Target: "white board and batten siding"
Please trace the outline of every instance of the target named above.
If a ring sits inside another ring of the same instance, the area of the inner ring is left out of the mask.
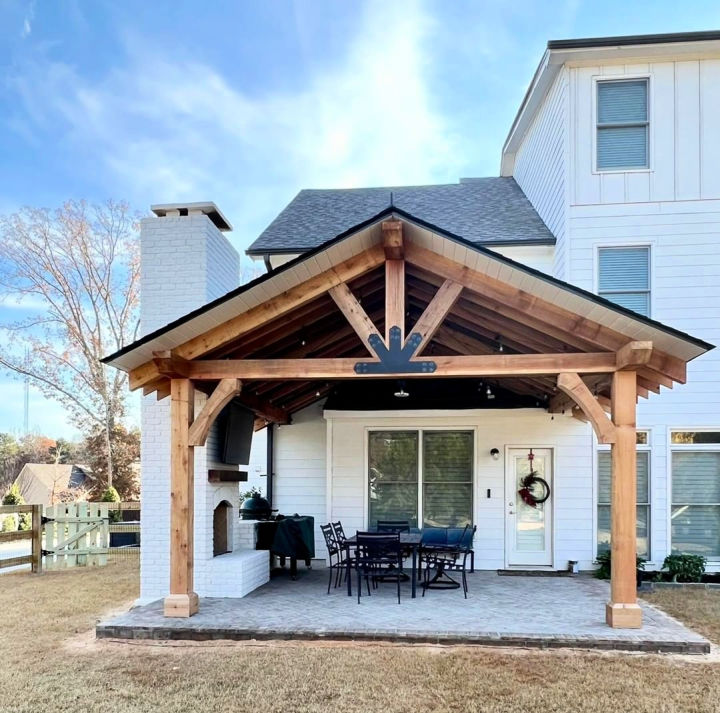
[[[675,61],[619,63],[566,67],[558,77],[567,76],[568,137],[565,233],[556,248],[555,275],[588,290],[597,292],[598,250],[603,247],[648,245],[650,249],[651,317],[714,344],[720,344],[720,170],[720,58]],[[720,428],[720,350],[713,351],[688,364],[688,383],[639,401],[637,426],[650,430],[651,450],[651,559],[658,567],[670,549],[670,502],[672,493],[669,440],[671,428]],[[649,79],[649,165],[648,169],[596,171],[595,159],[597,80],[642,78]],[[547,210],[547,199],[540,190],[541,183],[527,179],[534,174],[521,166],[523,152],[529,157],[539,140],[532,132],[539,132],[546,147],[553,146],[554,131],[541,118],[556,111],[557,96],[550,91],[518,153],[516,179],[540,213]],[[550,167],[544,173],[536,168],[536,176],[550,175]]]
[[[570,122],[572,130],[570,157],[570,205],[581,206],[616,203],[650,203],[674,201],[712,200],[720,198],[720,132],[717,125],[720,112],[720,59],[693,60],[573,67],[569,69]],[[649,80],[649,168],[626,171],[596,171],[594,154],[596,123],[596,84],[598,80],[642,78]]]

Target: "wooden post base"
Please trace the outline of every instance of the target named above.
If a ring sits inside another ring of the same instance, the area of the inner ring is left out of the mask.
[[[164,617],[187,618],[197,613],[199,606],[198,594],[191,592],[188,594],[170,594],[164,600]]]
[[[619,604],[608,602],[606,605],[606,621],[607,625],[613,628],[642,628],[642,612],[641,607],[637,604]]]

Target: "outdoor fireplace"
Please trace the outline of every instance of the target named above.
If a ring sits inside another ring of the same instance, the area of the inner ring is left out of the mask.
[[[213,556],[218,556],[232,551],[233,536],[232,505],[226,500],[222,500],[213,511]]]

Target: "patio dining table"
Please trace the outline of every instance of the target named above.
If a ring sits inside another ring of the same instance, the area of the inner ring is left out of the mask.
[[[399,533],[400,539],[400,543],[404,550],[411,550],[412,554],[412,564],[410,580],[411,582],[411,597],[415,599],[416,595],[418,552],[422,542],[422,531],[413,532],[407,532]],[[347,590],[348,596],[352,596],[352,567],[350,559],[350,551],[357,543],[357,536],[355,535],[344,541],[343,546],[346,552],[347,568]]]

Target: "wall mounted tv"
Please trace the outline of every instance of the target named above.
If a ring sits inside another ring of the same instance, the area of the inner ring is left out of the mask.
[[[236,401],[232,401],[223,411],[221,423],[221,429],[224,425],[224,444],[222,461],[227,464],[245,465],[249,463],[252,440],[254,429],[254,413],[246,408]]]

